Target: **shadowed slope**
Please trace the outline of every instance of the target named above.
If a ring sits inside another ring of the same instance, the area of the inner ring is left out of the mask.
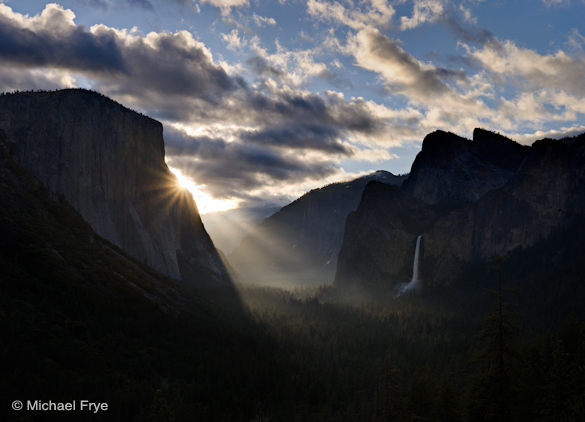
[[[255,399],[265,395],[263,371],[274,371],[272,362],[255,363],[259,348],[265,347],[253,324],[240,313],[229,314],[200,294],[195,285],[170,279],[129,256],[123,251],[98,235],[62,197],[47,190],[42,183],[11,159],[4,134],[0,131],[0,290],[1,373],[0,402],[9,403],[16,398],[36,400],[69,401],[84,398],[108,403],[107,421],[148,420],[156,390],[164,391],[165,399],[171,402],[177,420],[250,420]],[[9,412],[9,406],[4,406],[0,411],[1,420],[21,420],[19,412]],[[74,411],[73,418],[78,420],[86,416]],[[181,391],[181,396],[171,396],[168,391]],[[47,418],[57,416],[48,412]]]

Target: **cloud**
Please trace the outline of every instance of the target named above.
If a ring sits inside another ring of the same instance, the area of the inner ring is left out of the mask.
[[[570,0],[541,0],[543,4],[547,7],[553,7],[557,6],[566,5],[570,4]]]
[[[278,39],[275,42],[276,52],[270,53],[259,44],[259,39],[255,36],[251,42],[251,50],[255,55],[246,62],[250,65],[251,70],[260,76],[274,78],[276,81],[296,87],[304,86],[314,78],[318,78],[328,82],[333,86],[339,87],[344,86],[351,86],[350,82],[339,76],[336,72],[332,71],[326,63],[316,59],[316,57],[321,56],[328,46],[322,45],[314,48],[304,49],[290,50],[286,48],[280,43]],[[331,63],[333,68],[340,68],[339,61],[334,60]]]
[[[444,24],[455,33],[459,40],[470,43],[484,44],[494,40],[495,38],[489,30],[479,27],[472,21],[470,22],[470,14],[464,13],[462,18],[458,13],[452,13],[448,12],[443,15],[441,21]],[[471,23],[471,26],[467,24]]]
[[[28,66],[45,66],[65,68],[79,70],[91,70],[121,73],[125,72],[124,62],[115,36],[111,33],[92,34],[83,28],[75,25],[73,12],[64,9],[56,4],[48,4],[39,16],[30,17],[13,12],[6,4],[0,4],[0,57],[3,61]]]
[[[260,76],[279,79],[285,77],[285,73],[281,70],[269,64],[267,60],[262,57],[258,56],[254,56],[245,61],[249,66],[253,72]]]
[[[316,123],[310,124],[296,123],[294,124],[272,127],[267,127],[257,130],[243,131],[238,135],[242,140],[251,143],[262,145],[267,145],[276,147],[296,149],[309,149],[327,152],[332,154],[351,155],[351,151],[347,146],[342,144],[339,140],[341,136],[340,131],[335,125],[328,125]]]
[[[64,88],[71,88],[77,85],[76,80],[66,71],[55,69],[30,69],[0,67],[0,91],[4,91],[8,92],[25,89],[32,90],[52,90]]]
[[[374,29],[366,29],[358,32],[355,36],[351,37],[347,49],[352,53],[360,67],[379,73],[384,79],[390,92],[394,94],[402,94],[421,101],[447,93],[450,89],[443,80],[448,78],[465,79],[465,74],[461,72],[437,67],[419,61],[402,49],[395,40]]]
[[[540,89],[545,86],[550,89],[557,89],[580,95],[585,95],[585,55],[572,56],[561,50],[553,54],[541,54],[533,50],[519,47],[511,41],[503,41],[495,40],[480,48],[472,48],[466,45],[467,56],[474,61],[476,65],[486,70],[494,82],[500,85],[509,82],[513,84],[519,89],[531,91]]]
[[[357,99],[348,101],[340,94],[331,92],[323,96],[281,88],[270,94],[250,90],[247,97],[235,102],[233,108],[226,106],[213,109],[217,116],[207,118],[201,125],[187,125],[184,130],[174,131],[165,125],[165,136],[168,156],[172,165],[193,178],[199,184],[203,184],[216,196],[232,199],[237,198],[241,203],[250,205],[253,197],[259,195],[268,202],[290,200],[306,191],[309,185],[316,187],[328,181],[339,180],[342,174],[347,178],[352,177],[340,169],[338,163],[341,158],[368,161],[393,158],[386,150],[388,145],[400,145],[402,133],[388,134],[390,125],[413,118],[413,111],[393,112],[380,105]]]
[[[249,6],[249,0],[199,0],[203,3],[207,3],[220,9],[222,16],[226,16],[230,14],[232,8],[237,7]]]
[[[296,154],[290,153],[284,154],[252,144],[236,142],[227,142],[222,139],[190,136],[183,132],[166,127],[165,136],[167,153],[172,166],[180,168],[183,173],[189,175],[201,185],[205,185],[217,198],[232,198],[237,197],[246,199],[248,192],[265,187],[267,181],[273,184],[293,182],[297,183],[312,179],[320,179],[339,171],[332,161],[325,161],[309,162],[300,158]]]
[[[322,13],[321,20],[334,20],[350,28],[345,45],[337,39],[330,40],[330,44],[340,52],[352,56],[357,66],[376,73],[384,85],[390,99],[400,98],[421,114],[411,119],[390,119],[392,132],[398,132],[407,140],[436,129],[444,129],[466,134],[479,125],[506,132],[520,129],[533,132],[539,128],[577,120],[585,110],[577,99],[585,91],[585,74],[580,33],[573,31],[567,41],[576,54],[570,55],[561,50],[554,54],[544,55],[531,50],[520,48],[510,41],[500,41],[489,31],[477,26],[470,10],[447,1],[414,1],[412,16],[400,19],[402,30],[414,28],[425,23],[436,22],[444,25],[456,34],[464,53],[457,61],[464,67],[457,69],[443,67],[414,57],[403,48],[400,41],[387,35],[366,20],[349,19],[355,11],[362,14],[362,9],[342,6],[338,3],[318,4],[310,13]]]
[[[192,95],[203,101],[214,103],[225,93],[238,88],[244,84],[243,80],[229,76],[224,69],[214,63],[210,51],[187,31],[152,33],[142,36],[123,30],[118,30],[102,25],[95,25],[89,29],[75,24],[73,12],[55,4],[48,4],[40,15],[31,17],[12,12],[8,6],[0,4],[0,59],[15,66],[30,67],[60,68],[78,72],[94,79],[96,88],[102,88],[111,93],[128,97],[145,97],[152,101],[154,95],[165,92],[165,97]]]
[[[252,17],[254,21],[258,27],[262,27],[264,25],[269,25],[273,26],[276,25],[276,21],[274,18],[261,16],[254,13]]]
[[[444,12],[443,3],[439,0],[414,0],[413,15],[409,17],[404,16],[400,18],[402,30],[411,29],[415,28],[425,23],[432,23],[442,18]]]
[[[328,20],[340,23],[354,29],[363,29],[367,27],[387,27],[390,23],[395,13],[395,9],[386,0],[372,0],[361,2],[359,7],[348,8],[336,1],[307,0],[307,12],[313,17],[319,20]]]
[[[532,144],[534,141],[547,138],[552,139],[561,139],[567,137],[574,137],[585,133],[585,125],[577,125],[575,126],[568,126],[558,129],[544,130],[540,130],[530,133],[508,133],[506,136],[521,144],[528,145]]]
[[[579,53],[583,54],[584,52],[585,40],[585,36],[584,36],[579,32],[577,28],[573,28],[568,38],[568,43],[572,49],[573,49]]]
[[[222,33],[221,36],[223,41],[226,42],[228,49],[236,51],[241,49],[246,43],[239,35],[239,31],[237,29],[233,29],[229,34]]]

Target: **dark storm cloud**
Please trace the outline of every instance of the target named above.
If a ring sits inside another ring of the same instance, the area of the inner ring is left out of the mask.
[[[221,139],[206,137],[192,137],[180,131],[167,128],[165,132],[166,151],[172,166],[178,168],[185,174],[189,175],[200,184],[208,185],[216,197],[241,197],[247,190],[260,188],[266,185],[267,179],[275,181],[293,180],[296,182],[308,179],[325,177],[335,172],[337,168],[328,162],[310,162],[299,158],[292,154],[284,154],[265,147],[237,142],[227,142]]]
[[[339,129],[333,126],[314,124],[290,124],[286,126],[276,127],[266,127],[259,130],[249,131],[243,131],[239,133],[240,138],[244,141],[261,145],[265,145],[285,148],[318,150],[326,152],[347,155],[351,155],[351,151],[339,141],[340,134]]]
[[[75,25],[69,12],[55,5],[48,5],[40,16],[23,24],[0,13],[0,60],[19,66],[36,67],[55,67],[84,72],[98,80],[99,86],[109,93],[139,97],[152,97],[153,92],[163,96],[195,96],[199,99],[216,104],[224,93],[245,86],[243,79],[230,76],[219,66],[213,63],[211,55],[204,45],[195,40],[187,32],[151,34],[147,37],[129,35],[104,26],[98,26],[90,31],[82,26]]]
[[[375,133],[383,129],[380,121],[368,111],[362,100],[347,101],[324,97],[316,94],[308,94],[291,91],[278,92],[271,96],[257,92],[250,92],[246,101],[252,108],[247,111],[255,113],[257,121],[261,121],[266,125],[274,124],[274,119],[286,122],[295,122],[300,125],[305,125],[309,124],[320,125],[326,124],[335,126],[338,130],[347,130],[368,133]]]
[[[141,38],[123,47],[123,55],[126,66],[130,71],[131,77],[125,81],[129,91],[138,92],[146,90],[156,91],[169,95],[195,95],[211,102],[216,102],[218,97],[224,93],[244,85],[243,80],[229,76],[221,67],[214,64],[202,45],[190,45],[190,36],[180,33],[174,34],[162,33],[151,39],[149,45]]]
[[[440,78],[443,80],[446,79],[450,79],[465,80],[467,77],[465,71],[440,67],[435,68],[435,74]]]
[[[52,22],[44,28],[29,29],[18,25],[0,14],[0,60],[26,66],[45,66],[58,67],[79,70],[89,70],[122,73],[126,71],[123,58],[115,37],[107,33],[95,35],[90,33],[82,27],[67,28],[67,23],[63,15],[56,12],[51,18]],[[66,28],[63,32],[53,32],[54,27],[61,27]]]
[[[297,120],[302,121],[302,119],[321,120],[326,117],[328,111],[324,99],[316,95],[304,95],[293,92],[282,92],[276,97],[270,97],[260,92],[252,92],[249,98],[250,103],[256,110],[260,110],[264,113],[269,113],[273,115],[287,116],[291,120]]]

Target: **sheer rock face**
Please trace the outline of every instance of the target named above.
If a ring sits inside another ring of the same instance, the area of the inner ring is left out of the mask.
[[[331,283],[334,278],[338,255],[342,243],[346,219],[349,213],[356,209],[366,185],[369,181],[376,180],[382,183],[398,185],[403,182],[405,176],[396,176],[386,171],[380,171],[348,182],[336,183],[309,192],[269,217],[249,235],[243,239],[240,245],[230,256],[230,260],[244,281],[286,285],[295,284],[320,284]]]
[[[357,210],[348,216],[343,243],[339,256],[335,283],[344,286],[352,286],[358,284],[362,286],[377,286],[408,281],[413,262],[416,237],[430,228],[438,216],[433,209],[396,186],[390,186],[371,181],[366,187],[361,201]]]
[[[191,195],[180,189],[164,161],[163,127],[159,122],[134,112],[99,94],[82,90],[65,90],[56,92],[22,93],[0,96],[0,128],[6,132],[12,143],[19,164],[36,176],[52,191],[62,195],[75,208],[97,233],[149,265],[170,277],[195,281],[200,278],[228,281],[225,269],[202,223]]]
[[[427,180],[413,168],[414,183],[410,179],[401,192],[368,185],[357,211],[349,217],[339,261],[336,282],[340,285],[373,283],[378,285],[391,286],[408,281],[411,273],[416,235],[423,234],[423,256],[421,268],[423,282],[441,285],[449,284],[464,264],[485,261],[495,256],[504,255],[518,248],[528,248],[540,240],[545,239],[556,230],[566,228],[574,219],[585,217],[585,135],[565,141],[539,140],[531,147],[514,146],[497,135],[476,131],[473,142],[454,138],[448,140],[444,153],[434,144],[428,152],[429,143],[425,142],[417,160],[419,169],[433,168],[433,172],[424,173]],[[473,180],[463,178],[456,168],[462,161],[467,163],[464,174],[474,176]],[[470,152],[481,150],[482,160],[469,159]],[[428,191],[430,200],[419,196]],[[440,164],[426,163],[422,160],[433,160]],[[445,165],[446,172],[435,171]],[[448,169],[447,162],[455,164]]]
[[[35,284],[35,292],[29,292],[32,300],[40,294],[44,301],[47,288],[41,285],[48,282],[56,285],[60,294],[62,288],[71,289],[73,281],[85,297],[98,298],[94,308],[99,309],[103,304],[102,299],[107,296],[107,303],[129,300],[142,304],[146,302],[154,305],[162,311],[169,314],[187,313],[201,317],[207,314],[200,311],[205,302],[198,302],[184,293],[180,285],[148,267],[141,264],[96,234],[91,228],[63,197],[49,190],[34,176],[14,161],[14,145],[8,140],[4,131],[0,129],[0,231],[0,259],[2,263],[2,283],[14,282],[20,285]],[[17,292],[20,287],[15,290],[4,290],[9,300],[23,297]]]

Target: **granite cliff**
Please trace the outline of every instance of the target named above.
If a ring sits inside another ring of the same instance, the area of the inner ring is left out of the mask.
[[[4,132],[0,129],[0,199],[2,206],[0,213],[0,262],[3,299],[20,299],[21,303],[28,303],[36,294],[46,300],[45,293],[67,294],[75,290],[78,298],[88,299],[96,305],[102,301],[107,303],[122,302],[127,310],[143,306],[169,314],[187,313],[201,317],[203,308],[210,306],[198,297],[186,294],[181,283],[177,283],[129,256],[122,250],[98,235],[67,202],[62,196],[50,191],[34,176],[15,162],[14,149]]]
[[[404,190],[427,204],[453,204],[476,201],[489,191],[503,186],[517,170],[528,151],[528,147],[520,145],[500,135],[480,129],[474,129],[473,142],[451,133],[440,131],[433,132],[425,137],[422,149],[414,161],[409,178],[404,183]]]
[[[356,285],[377,285],[391,288],[410,279],[416,236],[423,235],[423,256],[421,267],[423,282],[429,285],[447,285],[457,278],[467,264],[482,262],[520,250],[529,250],[532,246],[585,217],[585,135],[560,141],[547,139],[535,142],[531,147],[521,146],[501,136],[476,129],[473,142],[445,132],[436,132],[427,136],[403,189],[393,189],[372,183],[367,186],[359,206],[348,218],[336,275],[336,284],[341,286]]]
[[[266,219],[242,241],[238,248],[230,255],[229,259],[244,282],[275,284],[284,286],[299,285],[315,285],[331,283],[334,277],[338,255],[343,239],[343,232],[347,215],[357,207],[366,184],[373,180],[390,185],[400,185],[405,178],[385,171],[378,171],[369,175],[347,182],[332,184],[309,192]]]
[[[230,284],[227,273],[201,221],[198,211],[191,195],[179,187],[164,161],[163,127],[159,122],[130,110],[97,93],[77,89],[52,92],[31,92],[0,95],[0,128],[6,132],[18,163],[37,177],[52,191],[62,196],[73,206],[98,234],[141,261],[170,277],[198,283]]]

